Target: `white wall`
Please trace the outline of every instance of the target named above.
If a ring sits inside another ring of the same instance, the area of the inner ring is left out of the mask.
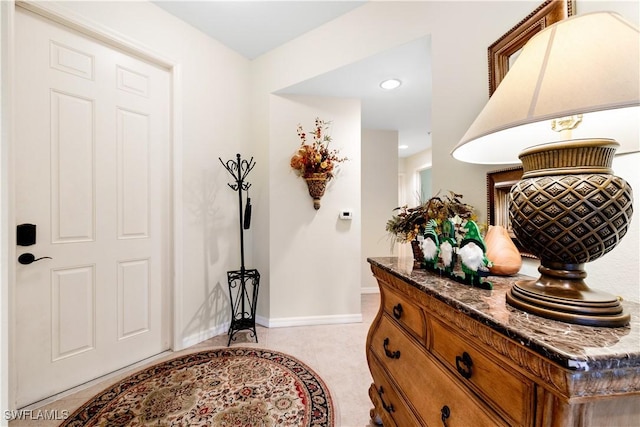
[[[361,155],[360,100],[349,99],[293,96],[280,97],[273,94],[270,105],[270,178],[269,195],[272,201],[270,207],[270,228],[271,238],[269,249],[271,255],[270,278],[270,326],[285,326],[305,324],[360,321],[361,231],[362,216],[361,203],[360,161]],[[340,165],[328,185],[319,210],[315,210],[305,181],[290,168],[290,159],[301,143],[295,130],[300,123],[306,131],[313,130],[315,117],[332,122],[328,133],[332,136],[331,148],[339,149],[340,155],[350,159]],[[341,210],[352,210],[353,220],[338,219]]]
[[[398,136],[398,131],[362,130],[362,183],[361,187],[362,201],[362,257],[360,261],[362,268],[362,292],[378,292],[377,282],[372,275],[370,266],[366,261],[367,257],[391,256],[391,242],[385,229],[387,222],[391,216],[392,210],[398,206],[398,187],[397,183],[398,171],[398,163],[392,160],[397,156]]]

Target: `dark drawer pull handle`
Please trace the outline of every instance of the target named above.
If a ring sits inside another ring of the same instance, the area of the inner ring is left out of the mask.
[[[447,420],[450,416],[450,408],[446,405],[442,407],[441,412],[441,419],[444,427],[448,426],[447,425]]]
[[[467,352],[463,352],[462,356],[456,356],[456,366],[457,370],[460,374],[462,376],[466,379],[471,378],[472,374],[472,367],[473,363],[470,356]],[[464,365],[465,366],[461,366],[461,364]]]
[[[399,302],[397,305],[393,307],[393,314],[395,318],[399,320],[401,317],[403,313],[403,309],[401,304]]]
[[[395,359],[399,359],[400,357],[400,351],[398,350],[394,351],[390,351],[388,348],[389,342],[389,338],[385,338],[384,341],[383,347],[384,347],[385,354],[388,358]]]
[[[380,386],[378,392],[380,398],[382,403],[383,408],[389,413],[391,413],[395,411],[395,408],[394,408],[392,403],[391,402],[388,406],[385,402],[383,397],[384,391],[382,386]]]

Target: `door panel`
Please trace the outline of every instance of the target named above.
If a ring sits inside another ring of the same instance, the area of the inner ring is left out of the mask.
[[[17,375],[17,406],[21,407],[162,352],[168,348],[169,337],[166,318],[169,254],[169,72],[18,7],[16,11],[15,148],[15,222],[37,224],[37,240],[35,245],[17,248],[17,254],[32,253],[37,257],[50,256],[26,266],[16,263],[15,306],[15,356]]]
[[[150,263],[148,259],[136,260],[119,262],[118,281],[118,339],[125,339],[149,331],[149,312],[150,314],[149,299],[150,291],[149,275]]]
[[[55,361],[95,349],[95,309],[94,305],[95,299],[95,269],[93,265],[73,268],[57,269],[52,271],[52,329],[51,333],[52,351],[52,360]]]
[[[148,238],[149,218],[149,204],[150,200],[149,193],[149,117],[145,114],[129,111],[119,108],[117,112],[118,186],[118,235],[120,239],[133,238]]]
[[[95,210],[94,179],[95,164],[94,159],[94,136],[95,131],[94,114],[94,100],[84,98],[51,90],[51,113],[50,117],[51,129],[51,209],[52,243],[93,241],[95,228],[94,214]]]

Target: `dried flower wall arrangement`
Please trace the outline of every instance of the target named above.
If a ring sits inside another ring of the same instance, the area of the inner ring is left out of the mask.
[[[339,156],[339,150],[328,148],[332,140],[328,132],[331,121],[326,121],[316,118],[315,121],[315,126],[312,132],[306,132],[298,123],[297,132],[301,144],[291,158],[290,163],[291,168],[300,176],[306,180],[310,195],[314,201],[314,209],[320,209],[320,199],[324,194],[326,187],[326,183],[333,178],[335,169],[338,164],[349,159]]]

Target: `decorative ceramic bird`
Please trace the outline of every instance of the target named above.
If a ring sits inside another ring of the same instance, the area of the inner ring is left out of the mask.
[[[450,219],[445,219],[442,224],[442,231],[440,247],[440,261],[442,262],[444,270],[447,275],[453,275],[454,268],[456,259],[455,248],[457,244],[455,237],[455,227],[453,221]]]
[[[488,267],[492,265],[486,256],[486,245],[480,233],[478,226],[475,222],[470,220],[464,226],[466,232],[460,244],[458,251],[461,261],[461,266],[464,273],[466,282],[473,286],[493,288],[490,283],[481,281],[480,276],[480,271],[488,271]]]
[[[439,240],[436,231],[437,223],[433,218],[427,222],[425,229],[424,237],[422,244],[422,248],[424,256],[424,261],[428,269],[434,270],[437,268],[438,260],[438,256],[440,251],[439,246]]]

